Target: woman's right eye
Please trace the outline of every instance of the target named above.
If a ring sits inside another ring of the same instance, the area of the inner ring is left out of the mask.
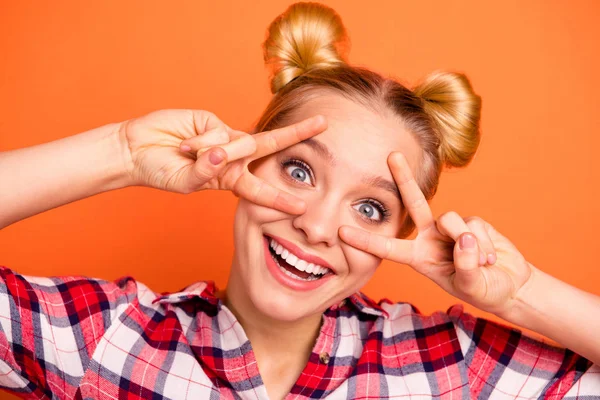
[[[296,159],[292,159],[284,162],[282,165],[285,169],[286,173],[290,176],[295,180],[311,185],[313,185],[310,168],[307,164],[302,161]],[[306,181],[308,178],[308,182]]]

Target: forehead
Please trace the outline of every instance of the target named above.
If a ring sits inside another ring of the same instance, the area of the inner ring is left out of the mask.
[[[375,111],[357,102],[352,101],[338,94],[327,92],[319,92],[294,111],[290,123],[296,122],[314,115],[320,114],[326,116],[328,123],[328,129],[314,138],[326,145],[342,163],[346,168],[350,163],[362,172],[368,167],[370,172],[385,176],[391,176],[387,163],[387,157],[393,151],[401,151],[407,159],[413,173],[417,167],[421,156],[421,150],[415,138],[405,127],[402,121],[389,110],[385,109]]]

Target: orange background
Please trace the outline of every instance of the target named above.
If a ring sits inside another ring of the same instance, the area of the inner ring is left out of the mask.
[[[598,206],[600,100],[599,3],[592,0],[566,3],[561,1],[435,2],[395,1],[373,2],[336,0],[325,2],[340,13],[352,40],[350,61],[399,78],[410,85],[436,68],[464,71],[483,100],[483,141],[478,155],[467,169],[444,173],[433,208],[436,215],[452,209],[464,216],[479,215],[511,239],[534,266],[586,291],[600,295],[596,229],[600,222]],[[268,23],[291,3],[287,1],[236,1],[159,2],[135,1],[35,3],[5,1],[0,7],[0,151],[46,142],[164,108],[195,108],[211,110],[236,129],[250,129],[269,100],[267,69],[263,66],[261,46]],[[0,231],[0,264],[30,275],[81,274],[110,279],[129,274],[158,291],[174,291],[198,279],[214,279],[221,288],[226,284],[232,252],[232,224],[236,198],[228,192],[205,192],[183,195],[136,187],[95,196],[21,221]],[[364,290],[368,295],[413,303],[424,313],[445,309],[458,301],[408,267],[385,262]],[[493,319],[498,319],[467,305],[467,311]]]

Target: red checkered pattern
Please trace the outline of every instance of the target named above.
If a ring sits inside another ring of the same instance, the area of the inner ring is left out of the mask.
[[[35,399],[268,399],[267,392],[259,374],[255,357],[244,331],[232,313],[215,296],[216,288],[212,282],[198,282],[178,293],[158,295],[128,276],[113,283],[84,277],[43,278],[22,276],[0,266],[0,387],[24,398]],[[324,311],[321,329],[307,364],[286,399],[432,399],[600,399],[600,368],[574,352],[523,336],[519,330],[465,313],[461,304],[454,305],[446,312],[423,315],[411,304],[383,301],[376,303],[361,293]]]

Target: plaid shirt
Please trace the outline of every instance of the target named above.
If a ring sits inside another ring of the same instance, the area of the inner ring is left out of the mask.
[[[251,345],[236,318],[216,296],[213,282],[199,282],[178,293],[158,295],[128,276],[113,282],[82,277],[38,278],[19,275],[0,266],[0,387],[25,398],[40,399],[267,399],[268,395],[259,373]],[[394,398],[411,399],[516,399],[535,398],[600,399],[600,368],[572,351],[547,344],[522,335],[519,330],[464,313],[462,305],[453,305],[446,313],[437,312],[425,317],[411,304],[382,301],[378,304],[362,294],[356,294],[323,312],[321,329],[307,364],[286,399],[368,399]]]

